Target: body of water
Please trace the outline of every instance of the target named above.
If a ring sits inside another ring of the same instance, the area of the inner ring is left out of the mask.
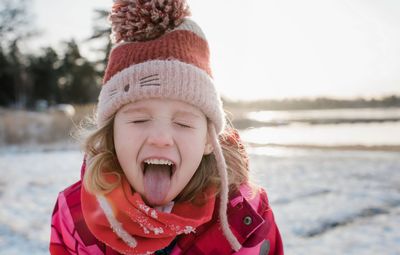
[[[245,141],[252,143],[262,144],[287,145],[328,146],[400,146],[400,108],[380,108],[378,109],[358,109],[312,110],[290,111],[273,111],[251,112],[247,117],[256,121],[265,123],[265,127],[249,128],[242,132],[242,136]]]

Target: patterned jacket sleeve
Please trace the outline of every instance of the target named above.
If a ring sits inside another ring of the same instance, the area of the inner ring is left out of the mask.
[[[262,188],[261,195],[261,204],[259,208],[259,212],[262,213],[262,216],[265,222],[266,230],[264,236],[264,240],[261,245],[259,254],[268,255],[284,255],[283,249],[283,245],[280,233],[277,225],[275,220],[273,212],[268,200],[267,193]]]
[[[81,182],[77,182],[59,194],[54,209],[51,222],[50,254],[55,255],[76,254],[80,254],[102,255],[106,253],[104,244],[98,242],[88,229],[84,221],[81,206],[80,194]],[[114,254],[113,252],[109,252],[106,254]]]
[[[75,231],[74,224],[67,205],[64,193],[60,193],[58,197],[53,211],[51,223],[50,251],[50,254],[64,255],[65,254],[76,254],[76,248],[77,241],[74,236]]]
[[[283,249],[283,245],[281,236],[278,228],[275,221],[273,213],[271,209],[264,211],[264,213],[263,218],[267,221],[271,222],[271,227],[270,225],[269,233],[265,236],[267,237],[262,244],[260,248],[260,253],[258,254],[273,255],[282,255],[284,254]]]

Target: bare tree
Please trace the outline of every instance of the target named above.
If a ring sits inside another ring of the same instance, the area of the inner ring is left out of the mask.
[[[96,62],[96,68],[100,73],[101,76],[104,71],[108,58],[109,53],[112,47],[112,44],[110,39],[111,31],[111,27],[107,20],[109,13],[107,10],[102,10],[98,9],[94,11],[96,15],[95,18],[95,24],[93,27],[93,33],[88,39],[88,41],[100,41],[100,47],[95,50],[99,52],[102,56],[99,61]]]
[[[16,42],[20,40],[25,38],[30,37],[35,34],[32,29],[32,16],[29,12],[27,6],[31,1],[29,0],[1,0],[0,9],[0,44],[3,48],[7,48]]]

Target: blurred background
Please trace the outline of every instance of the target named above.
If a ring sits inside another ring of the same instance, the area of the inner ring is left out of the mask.
[[[267,189],[277,222],[281,230],[287,254],[400,254],[400,195],[400,14],[400,2],[395,0],[288,0],[284,1],[262,0],[188,1],[194,20],[200,24],[210,44],[213,75],[228,115],[239,130],[251,156],[251,174],[254,181]],[[110,27],[106,19],[112,0],[81,1],[75,0],[0,0],[0,254],[47,254],[52,209],[58,192],[79,179],[82,156],[79,140],[72,135],[85,117],[93,113],[110,47]]]

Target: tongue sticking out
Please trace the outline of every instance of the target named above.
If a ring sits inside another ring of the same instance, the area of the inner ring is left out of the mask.
[[[150,164],[146,166],[144,177],[144,194],[147,201],[151,205],[161,205],[165,198],[168,192],[170,187],[171,177],[171,167],[167,165],[162,165]]]

